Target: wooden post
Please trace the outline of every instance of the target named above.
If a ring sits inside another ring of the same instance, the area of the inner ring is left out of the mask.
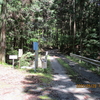
[[[14,68],[14,59],[17,59],[17,55],[9,55],[9,59],[12,59],[12,65]]]
[[[14,59],[12,59],[12,65],[14,69]]]
[[[36,68],[38,67],[38,50],[35,50],[35,70],[36,72]]]
[[[46,51],[45,59],[46,61],[46,69],[47,67],[47,61],[48,51]]]
[[[23,54],[23,49],[19,49],[18,53],[19,61],[19,69],[21,66],[20,65],[20,61],[21,57]]]
[[[20,58],[22,57],[19,57],[19,70],[21,66],[20,65]]]
[[[100,68],[99,70],[99,66],[97,66],[97,70],[99,73]]]

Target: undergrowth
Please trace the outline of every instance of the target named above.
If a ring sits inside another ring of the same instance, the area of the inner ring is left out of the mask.
[[[95,73],[99,75],[100,75],[100,71],[99,72],[97,67],[97,66],[87,63],[76,58],[69,56],[67,56],[65,57],[79,64],[81,67],[85,67],[86,69],[90,70]],[[100,70],[100,67],[99,69]]]
[[[50,83],[52,80],[52,70],[50,65],[50,61],[48,59],[47,64],[47,68],[45,69],[41,68],[37,68],[35,73],[33,69],[28,70],[27,72],[38,76],[41,76],[41,79],[43,83]]]
[[[66,68],[66,71],[69,76],[73,81],[77,83],[81,83],[82,81],[83,80],[79,80],[78,77],[79,76],[77,72],[76,72],[66,63],[60,58],[57,58],[58,62],[65,68]]]
[[[13,66],[3,62],[0,62],[0,65],[3,65],[5,67],[11,67]]]

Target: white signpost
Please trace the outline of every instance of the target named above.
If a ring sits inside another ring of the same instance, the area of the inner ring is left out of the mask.
[[[47,68],[47,61],[48,51],[46,51],[45,58],[41,60],[42,62],[42,67],[43,69]]]
[[[9,55],[9,59],[17,59],[18,58],[17,55]]]
[[[18,53],[19,61],[19,69],[20,67],[20,59],[23,54],[23,49],[19,49]]]
[[[19,57],[21,57],[23,54],[23,49],[19,49],[18,56]]]
[[[14,68],[14,59],[17,59],[18,58],[17,55],[9,55],[9,59],[12,59],[12,65]]]

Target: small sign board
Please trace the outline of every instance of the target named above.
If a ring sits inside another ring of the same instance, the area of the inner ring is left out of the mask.
[[[17,59],[17,55],[9,55],[9,59]]]
[[[48,55],[48,51],[46,51],[46,55]]]
[[[21,57],[23,54],[23,49],[19,49],[18,56],[19,57]]]
[[[38,50],[38,42],[33,42],[33,50]]]

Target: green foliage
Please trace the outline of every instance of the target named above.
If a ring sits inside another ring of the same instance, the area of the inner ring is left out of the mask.
[[[90,70],[99,75],[100,75],[100,71],[98,71],[97,66],[93,65],[89,63],[87,63],[83,61],[78,61],[80,60],[75,58],[68,56],[65,57],[75,62],[80,63],[78,64],[82,67],[84,67],[89,70]]]
[[[12,50],[16,50],[19,48],[23,48],[25,52],[26,51],[32,51],[32,42],[37,42],[38,40],[40,48],[47,47],[59,47],[63,49],[62,51],[69,52],[67,53],[73,52],[78,53],[78,51],[81,51],[84,56],[85,56],[89,55],[90,57],[95,58],[97,57],[97,53],[100,52],[99,47],[100,49],[99,32],[99,21],[98,23],[99,17],[99,7],[97,7],[96,3],[93,3],[88,0],[74,0],[76,1],[71,0],[69,3],[67,0],[32,0],[32,2],[28,4],[21,4],[25,2],[26,1],[14,0],[8,0],[6,6],[7,10],[6,15],[6,43],[7,51],[6,55],[13,54],[17,54],[17,52]],[[45,42],[41,39],[43,36],[46,40]],[[4,3],[3,2],[3,0],[0,0],[0,4]],[[2,17],[1,16],[0,21],[1,22],[2,21]],[[0,23],[0,28],[2,24],[3,23]],[[76,29],[75,27],[76,24]],[[0,6],[1,9],[1,5]]]
[[[65,63],[62,59],[58,58],[57,60],[58,60],[60,64],[64,66],[68,71],[69,74],[70,72],[70,75],[75,76],[77,76],[77,74],[69,65]]]
[[[38,39],[34,38],[30,39],[31,42],[38,42]]]
[[[52,100],[49,96],[45,95],[41,96],[43,95],[39,96],[40,99],[45,100]]]
[[[69,76],[74,82],[79,83],[81,82],[81,84],[83,80],[79,80],[78,77],[80,75],[67,64],[61,59],[59,58],[57,58],[58,62],[64,67],[66,68],[66,71]]]
[[[6,53],[9,55],[18,55],[18,50],[11,50]]]
[[[35,60],[34,59],[34,57],[32,53],[31,52],[27,52],[27,53],[22,55],[22,56],[18,62],[20,63],[20,67],[25,66],[29,66],[31,61]]]
[[[5,67],[11,67],[13,66],[3,62],[0,62],[0,64],[1,64]]]
[[[49,84],[52,80],[52,70],[49,59],[47,62],[47,68],[45,69],[41,68],[37,68],[35,73],[34,73],[33,69],[27,71],[30,73],[34,74],[38,76],[41,76],[41,81],[44,83]]]

